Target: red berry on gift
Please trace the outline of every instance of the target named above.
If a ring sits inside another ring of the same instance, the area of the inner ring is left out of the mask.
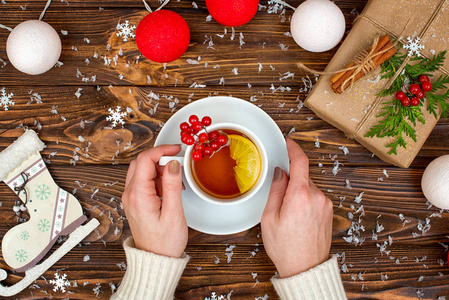
[[[226,145],[228,140],[226,136],[224,135],[219,135],[217,139],[217,143],[221,146],[222,146]]]
[[[203,133],[200,134],[199,137],[198,136],[200,142],[202,143],[206,142],[209,138],[208,134],[203,132]]]
[[[193,161],[197,161],[201,160],[203,156],[201,152],[197,151],[195,151],[192,153],[192,157]]]
[[[422,84],[425,82],[429,82],[430,80],[429,76],[425,75],[421,75],[418,80],[420,80],[418,81]]]
[[[213,131],[209,133],[209,136],[211,140],[216,140],[218,138],[219,134],[217,131]]]
[[[413,106],[418,106],[420,103],[420,99],[417,97],[413,97],[411,100],[410,104]]]
[[[198,116],[195,115],[191,115],[189,118],[189,123],[193,125],[198,123],[199,121],[199,120]]]
[[[427,82],[422,83],[422,89],[424,92],[428,92],[432,90],[432,83],[428,82],[430,81],[425,81]]]
[[[407,97],[402,100],[401,101],[402,105],[406,107],[410,106],[411,102],[410,98],[408,97]]]
[[[421,90],[416,94],[416,98],[417,96],[420,100],[421,99],[425,97],[425,92]]]
[[[412,84],[409,89],[411,93],[415,95],[420,91],[421,91],[421,89],[419,85],[415,83],[416,84]]]
[[[189,129],[190,125],[186,122],[184,122],[180,124],[180,127],[181,131],[185,131]]]
[[[396,94],[396,99],[400,101],[406,97],[405,93],[402,91],[398,91]]]
[[[213,141],[215,142],[210,143],[210,147],[213,151],[217,151],[220,147],[221,146],[217,143],[219,142]]]
[[[209,116],[205,116],[203,117],[201,122],[202,122],[204,126],[207,126],[211,125],[212,121],[212,120]]]

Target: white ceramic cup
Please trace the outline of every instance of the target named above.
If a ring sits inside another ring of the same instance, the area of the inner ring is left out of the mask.
[[[159,165],[165,165],[174,160],[178,161],[183,167],[184,176],[189,186],[196,195],[208,202],[219,205],[234,205],[246,201],[255,195],[262,186],[267,177],[268,165],[268,161],[265,148],[261,141],[254,133],[244,126],[234,123],[216,123],[207,127],[207,131],[210,132],[223,129],[233,130],[241,133],[250,139],[255,145],[259,152],[261,160],[261,170],[258,179],[251,189],[237,197],[229,199],[223,199],[212,196],[207,193],[200,188],[193,177],[191,165],[191,158],[193,149],[193,145],[187,147],[183,156],[163,156],[159,161]],[[198,134],[205,131],[203,130],[198,133]]]

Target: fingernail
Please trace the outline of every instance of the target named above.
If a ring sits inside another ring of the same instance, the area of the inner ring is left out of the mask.
[[[280,181],[283,177],[283,172],[281,168],[277,167],[276,167],[274,171],[273,178],[273,182],[275,182]]]
[[[180,163],[177,161],[171,161],[169,165],[169,173],[175,175],[179,173],[180,169]]]

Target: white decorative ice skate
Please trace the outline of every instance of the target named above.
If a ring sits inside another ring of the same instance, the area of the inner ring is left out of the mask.
[[[28,130],[5,150],[0,153],[0,180],[4,181],[19,197],[28,210],[30,217],[29,221],[15,226],[6,233],[2,241],[2,252],[5,262],[18,272],[26,271],[25,278],[14,286],[8,287],[0,286],[0,296],[11,296],[23,290],[82,240],[100,224],[95,218],[85,225],[81,226],[87,219],[83,214],[82,207],[75,197],[56,185],[39,153],[45,146],[34,131]],[[47,259],[39,265],[35,266],[52,247],[59,236],[70,235],[69,239],[62,245]],[[0,269],[0,281],[6,279],[6,272]]]

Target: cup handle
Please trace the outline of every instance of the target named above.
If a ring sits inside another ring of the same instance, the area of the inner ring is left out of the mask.
[[[162,156],[159,160],[159,165],[163,166],[167,165],[170,161],[174,161],[174,160],[178,161],[181,165],[182,167],[184,164],[184,157],[182,156]]]

